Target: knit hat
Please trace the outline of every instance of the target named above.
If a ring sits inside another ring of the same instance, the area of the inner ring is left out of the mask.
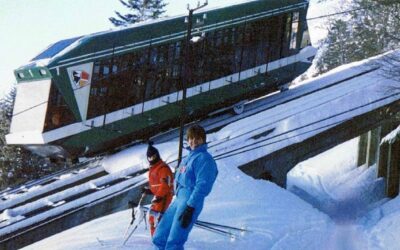
[[[155,163],[159,160],[160,160],[160,157],[159,152],[153,145],[152,147],[153,143],[152,141],[149,141],[148,146],[147,152],[147,156],[148,158],[153,156],[155,155],[157,156],[155,160],[150,162],[150,164],[154,164]]]

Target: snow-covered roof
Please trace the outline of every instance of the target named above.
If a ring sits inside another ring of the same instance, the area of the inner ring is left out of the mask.
[[[35,61],[44,59],[51,58],[76,41],[82,37],[83,36],[78,36],[80,37],[77,37],[61,40],[51,45],[43,51],[38,55],[31,60],[31,61]]]

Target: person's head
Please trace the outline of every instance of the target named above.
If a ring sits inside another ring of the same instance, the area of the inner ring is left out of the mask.
[[[187,129],[187,140],[189,145],[192,150],[194,149],[198,146],[205,143],[206,141],[206,133],[204,129],[204,128],[199,125],[195,124],[197,125],[193,125]]]
[[[152,146],[153,144],[154,143],[150,141],[148,145],[147,154],[147,158],[148,162],[152,165],[156,163],[161,159],[160,156],[159,152],[156,148]]]

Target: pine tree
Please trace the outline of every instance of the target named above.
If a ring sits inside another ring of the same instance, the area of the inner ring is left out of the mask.
[[[360,40],[360,47],[364,49],[365,57],[369,57],[380,54],[384,52],[399,48],[400,36],[399,37],[400,27],[400,2],[393,0],[355,0],[356,7],[357,5],[365,9],[360,13],[353,13],[353,19],[356,20],[355,25],[358,32],[355,33],[354,39]],[[394,78],[400,81],[400,74],[398,70],[400,63],[399,55],[391,54],[384,57],[383,62],[386,66],[385,69],[385,75],[389,78]]]
[[[130,0],[126,1],[122,0],[118,0],[132,12],[127,14],[122,14],[119,12],[115,11],[117,17],[110,17],[109,20],[116,26],[128,26],[126,25],[139,22],[150,19],[156,19],[160,17],[165,11],[164,9],[167,4],[162,1],[164,0]]]
[[[20,155],[19,149],[13,149],[6,145],[5,135],[7,134],[10,126],[10,122],[12,115],[12,111],[13,101],[15,98],[15,88],[13,88],[11,92],[2,99],[0,101],[0,187],[4,188],[14,182],[14,166],[18,167],[18,163],[13,161],[18,158],[19,153]]]
[[[400,4],[398,0],[354,0],[352,5],[348,8],[358,10],[349,12],[346,22],[340,20],[334,21],[330,30],[325,46],[326,49],[317,62],[317,67],[321,73],[343,64],[361,60],[367,58],[380,54],[398,47],[400,39],[399,33],[400,29],[400,21],[399,12]]]
[[[317,65],[319,72],[324,72],[341,65],[350,62],[350,59],[356,51],[356,47],[354,43],[350,42],[352,33],[348,28],[346,22],[342,20],[337,20],[333,22],[332,26],[329,31],[328,35],[325,42],[325,47]]]

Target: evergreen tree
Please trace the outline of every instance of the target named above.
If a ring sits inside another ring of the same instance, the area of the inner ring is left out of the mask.
[[[357,51],[356,45],[350,41],[352,33],[348,28],[347,23],[341,19],[334,21],[326,39],[325,44],[322,55],[319,59],[317,66],[319,72],[324,72],[336,67],[350,62],[350,58],[354,57],[354,53],[358,52]]]
[[[357,61],[377,55],[398,47],[400,38],[399,34],[400,28],[399,8],[400,4],[398,0],[354,0],[349,8],[357,10],[349,12],[345,23],[342,19],[334,21],[330,30],[325,46],[326,48],[317,62],[317,68],[322,72],[329,70],[342,64]]]
[[[164,0],[130,0],[126,1],[122,0],[118,0],[132,12],[127,14],[122,14],[119,12],[115,11],[117,17],[110,17],[109,20],[116,26],[127,26],[127,25],[143,21],[149,19],[157,19],[165,12],[164,8],[167,4],[162,1]]]

